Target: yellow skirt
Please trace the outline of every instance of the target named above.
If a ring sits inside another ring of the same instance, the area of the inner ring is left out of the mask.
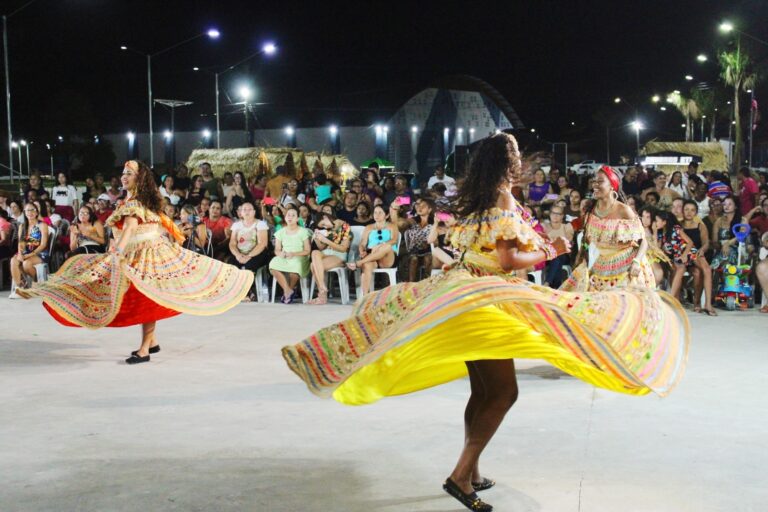
[[[666,396],[683,376],[689,345],[689,328],[686,315],[674,299],[667,295],[640,288],[597,293],[567,293],[533,285],[521,280],[497,276],[477,277],[463,270],[455,270],[422,282],[401,284],[367,296],[348,319],[320,330],[298,344],[283,348],[283,355],[290,368],[304,381],[313,393],[351,405],[372,403],[385,396],[399,395],[438,385],[467,375],[465,361],[520,358],[541,359],[590,384],[613,391],[636,395],[654,392]]]

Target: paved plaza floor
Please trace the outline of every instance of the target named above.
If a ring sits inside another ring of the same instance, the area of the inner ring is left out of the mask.
[[[466,379],[365,407],[348,407],[312,396],[281,360],[280,346],[299,340],[315,329],[347,315],[350,307],[244,304],[219,317],[181,316],[159,323],[158,332],[162,350],[150,363],[131,367],[121,363],[138,344],[139,327],[93,331],[60,327],[44,312],[39,301],[11,301],[0,293],[0,511],[464,511],[440,489],[443,480],[450,472],[462,445],[462,414],[469,387]],[[593,388],[539,361],[518,361],[520,398],[482,458],[481,470],[499,484],[482,496],[499,511],[649,512],[764,511],[768,509],[768,371],[768,316],[753,311],[725,313],[716,319],[692,313],[693,339],[687,373],[680,387],[668,398],[624,396]]]

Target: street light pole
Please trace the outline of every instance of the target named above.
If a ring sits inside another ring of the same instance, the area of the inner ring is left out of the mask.
[[[151,68],[151,55],[147,54],[147,69],[148,91],[149,128],[149,138],[150,160],[150,168],[154,167],[153,126],[153,108],[152,91]]]
[[[13,184],[14,174],[12,148],[12,133],[11,110],[10,76],[8,51],[7,16],[3,15],[3,34],[4,56],[5,77],[6,99],[7,121],[8,142],[10,179],[11,184]]]
[[[216,143],[217,149],[220,149],[220,121],[219,98],[220,93],[219,88],[219,72],[215,72],[215,89],[216,111]]]

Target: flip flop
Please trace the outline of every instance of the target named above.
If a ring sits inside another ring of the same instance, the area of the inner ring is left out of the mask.
[[[718,314],[713,310],[715,309],[706,309],[699,311],[709,316],[718,316]]]

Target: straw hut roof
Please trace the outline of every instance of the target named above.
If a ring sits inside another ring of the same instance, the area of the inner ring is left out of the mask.
[[[702,161],[699,169],[708,171],[715,170],[727,172],[728,168],[727,159],[723,146],[718,142],[665,142],[651,141],[646,144],[640,154],[648,155],[652,155],[660,153],[678,153],[701,157]],[[680,166],[670,165],[656,165],[657,169],[669,174],[675,171],[681,170]]]
[[[360,172],[345,155],[329,155],[312,152],[306,152],[293,148],[238,148],[234,149],[197,149],[192,152],[185,164],[193,171],[204,162],[210,163],[215,176],[220,177],[227,172],[242,171],[248,178],[255,173],[263,172],[271,177],[278,166],[287,164],[287,169],[291,177],[301,174],[301,169],[312,169],[317,161],[327,173],[328,167],[335,161],[339,172],[348,177],[355,176]]]

